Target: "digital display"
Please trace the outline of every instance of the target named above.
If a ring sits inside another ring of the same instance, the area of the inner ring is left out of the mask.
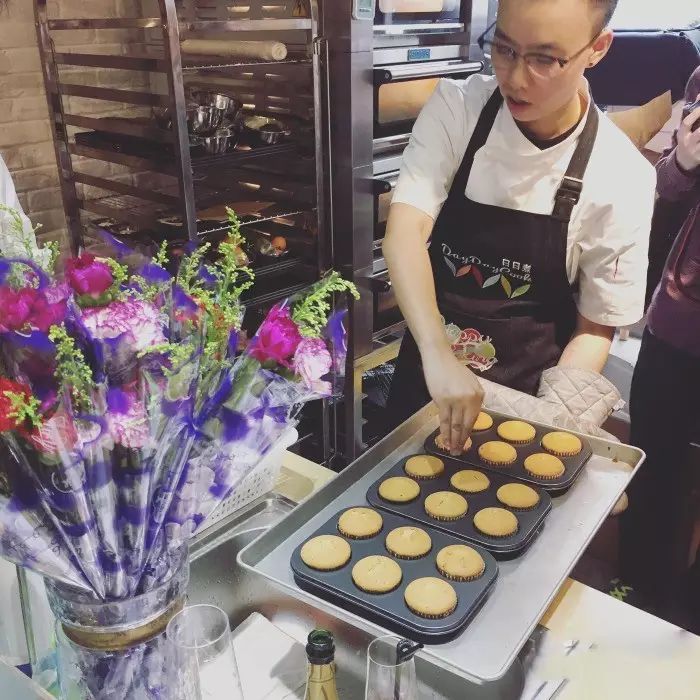
[[[429,60],[431,56],[430,48],[421,48],[419,49],[412,49],[408,50],[408,61],[422,61]]]

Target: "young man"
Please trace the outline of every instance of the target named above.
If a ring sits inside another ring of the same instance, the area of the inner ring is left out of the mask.
[[[557,365],[600,371],[606,362],[615,327],[635,323],[643,314],[648,242],[654,199],[655,171],[631,143],[593,104],[583,72],[603,60],[614,37],[607,27],[618,0],[501,0],[497,22],[480,40],[490,56],[496,76],[474,76],[465,81],[442,80],[417,121],[405,155],[388,222],[384,250],[396,296],[409,327],[400,352],[389,401],[390,420],[396,425],[433,398],[439,409],[442,437],[454,452],[459,452],[481,406],[483,393],[472,369],[482,371],[486,378],[529,393],[536,393],[542,372]]]

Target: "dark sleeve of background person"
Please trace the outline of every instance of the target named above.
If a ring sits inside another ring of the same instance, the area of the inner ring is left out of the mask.
[[[647,278],[646,308],[648,308],[654,293],[661,279],[665,264],[676,237],[688,216],[700,200],[700,177],[694,188],[688,189],[686,179],[681,173],[675,160],[676,134],[674,133],[672,146],[662,155],[657,164],[658,183],[657,188],[659,196],[656,202],[650,237],[649,256],[649,264]],[[691,76],[686,89],[685,103],[695,102],[700,94],[700,68]]]

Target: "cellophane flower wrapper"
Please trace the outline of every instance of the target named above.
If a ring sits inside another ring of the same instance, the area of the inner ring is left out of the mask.
[[[3,440],[3,452],[0,467],[0,556],[19,566],[28,568],[38,573],[87,592],[93,591],[75,562],[75,558],[43,509],[33,484],[20,469],[12,448]]]
[[[286,431],[297,424],[299,412],[306,402],[330,397],[342,387],[347,353],[347,335],[344,323],[346,311],[339,311],[331,315],[320,338],[302,338],[291,321],[291,308],[299,296],[294,296],[273,307],[246,349],[226,376],[219,382],[217,390],[196,416],[197,435],[165,522],[159,547],[176,552],[235,490],[245,477],[253,471]]]

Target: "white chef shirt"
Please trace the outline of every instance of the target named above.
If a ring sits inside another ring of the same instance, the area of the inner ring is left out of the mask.
[[[44,267],[50,262],[51,254],[48,249],[38,249],[33,227],[24,212],[18,198],[11,175],[4,161],[0,155],[0,203],[17,211],[22,219],[23,227],[23,233],[21,237],[14,228],[11,215],[5,211],[0,211],[0,255],[4,257],[25,258],[30,255],[32,259]]]
[[[629,326],[643,317],[649,238],[655,197],[656,171],[623,132],[601,113],[598,133],[585,177],[581,198],[573,211],[568,233],[566,266],[569,281],[579,283],[577,302],[579,312],[589,320],[607,326]],[[463,81],[442,79],[416,121],[392,201],[412,205],[436,219],[447,196],[481,112],[497,85],[493,76],[475,75]],[[502,105],[486,143],[476,154],[465,195],[475,202],[540,214],[551,214],[555,196],[575,150],[578,139],[585,125],[585,117],[568,139],[542,151],[523,135],[507,107]]]

